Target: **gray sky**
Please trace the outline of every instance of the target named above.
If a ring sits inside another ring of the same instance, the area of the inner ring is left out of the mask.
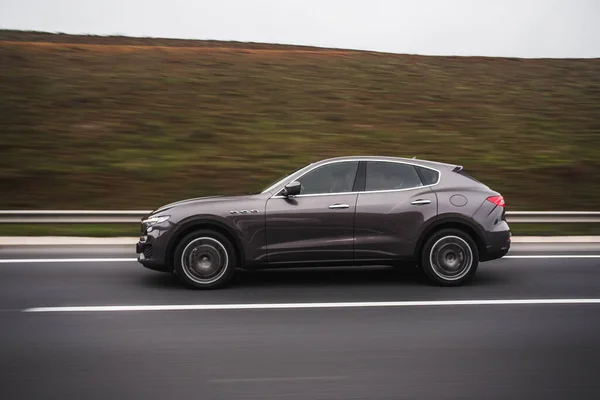
[[[309,45],[431,55],[471,55],[529,57],[600,57],[600,0],[167,0],[0,0],[0,28],[87,34],[230,40]]]

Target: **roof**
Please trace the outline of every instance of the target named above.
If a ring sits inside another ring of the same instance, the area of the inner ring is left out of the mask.
[[[374,156],[350,156],[338,157],[320,160],[314,163],[315,164],[327,163],[333,161],[355,160],[362,161],[384,161],[405,162],[410,164],[434,167],[440,167],[444,166],[450,169],[454,169],[458,165],[441,162],[411,158],[394,157],[386,156]]]

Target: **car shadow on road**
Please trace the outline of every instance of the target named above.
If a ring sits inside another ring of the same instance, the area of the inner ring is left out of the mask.
[[[420,270],[415,267],[381,267],[310,268],[278,269],[274,270],[240,271],[236,276],[232,286],[247,287],[288,286],[304,286],[308,287],[327,286],[337,287],[342,286],[358,286],[362,285],[373,286],[388,286],[392,285],[400,287],[434,287]],[[498,274],[490,271],[478,271],[473,281],[464,286],[493,286],[504,283],[505,279]]]
[[[423,273],[415,267],[397,267],[378,266],[374,267],[298,268],[284,268],[264,270],[238,270],[232,282],[224,289],[281,287],[290,288],[356,287],[365,286],[390,287],[433,287]],[[171,290],[186,288],[175,275],[163,273],[156,273],[144,276],[142,284],[149,287]],[[489,271],[479,271],[472,283],[466,286],[494,286],[502,283],[504,279]]]
[[[305,286],[309,287],[320,286],[388,285],[392,284],[419,285],[428,283],[419,269],[413,267],[407,268],[381,267],[348,267],[326,268],[297,268],[249,271],[241,271],[236,275],[234,285],[244,287],[285,286]]]
[[[278,286],[317,286],[372,285],[385,285],[401,283],[412,285],[428,283],[421,272],[415,268],[408,268],[378,267],[344,267],[310,268],[283,268],[263,270],[237,270],[233,280],[227,287],[255,287]],[[141,284],[157,288],[181,288],[181,284],[177,277],[171,274],[157,272],[144,275]]]

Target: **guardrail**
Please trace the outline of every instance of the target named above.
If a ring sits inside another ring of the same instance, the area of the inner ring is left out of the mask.
[[[600,212],[596,211],[507,211],[506,215],[508,223],[600,223]]]
[[[139,223],[142,217],[148,214],[152,211],[140,211],[136,210],[122,211],[87,210],[0,210],[0,224],[37,224],[50,223],[73,224],[122,224]],[[507,211],[507,222],[512,223],[600,223],[600,211]]]
[[[135,210],[121,211],[87,210],[0,210],[0,223],[7,224],[37,224],[50,223],[73,224],[117,224],[140,223],[142,217],[149,214],[152,211],[133,211]]]

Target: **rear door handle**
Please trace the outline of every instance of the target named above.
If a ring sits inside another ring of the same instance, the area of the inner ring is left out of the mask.
[[[349,205],[347,204],[331,204],[333,205],[329,205],[329,209],[344,209],[349,208]]]
[[[430,204],[431,202],[431,200],[427,199],[419,199],[411,202],[412,205],[423,205]]]

